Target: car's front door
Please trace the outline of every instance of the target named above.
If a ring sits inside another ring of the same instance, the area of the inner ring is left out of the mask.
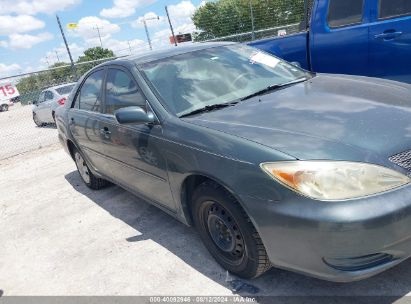
[[[139,106],[143,108],[147,111],[152,111],[133,76],[127,69],[116,66],[108,68],[105,89],[105,93],[104,118],[101,123],[101,136],[104,143],[104,150],[107,157],[110,168],[110,173],[114,180],[127,187],[162,205],[173,212],[176,209],[169,185],[166,162],[163,156],[162,147],[163,142],[162,137],[162,128],[160,124],[152,125],[145,124],[137,125],[120,125],[116,120],[113,113],[118,109],[130,106]]]
[[[386,78],[411,83],[411,0],[374,0],[374,21],[370,27],[370,67],[372,70],[372,76]]]
[[[313,71],[327,73],[333,73],[357,75],[368,75],[369,71],[368,60],[368,33],[369,29],[368,20],[369,16],[367,6],[370,0],[325,0],[316,2],[315,14],[311,23],[310,47],[311,47],[311,63]]]
[[[103,144],[100,135],[100,126],[102,99],[102,86],[105,74],[104,68],[93,72],[86,77],[76,93],[74,101],[68,113],[69,127],[77,146],[88,160],[91,165],[95,170],[104,174],[108,174],[107,163],[103,153]]]

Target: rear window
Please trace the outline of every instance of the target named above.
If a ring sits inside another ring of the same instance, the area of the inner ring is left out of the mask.
[[[70,85],[58,88],[55,90],[61,95],[66,95],[70,94],[75,85],[76,84],[71,84],[73,85]]]
[[[379,17],[380,19],[384,19],[401,16],[407,15],[411,15],[411,1],[409,0],[380,0]]]
[[[358,24],[362,22],[363,10],[363,0],[330,0],[329,5],[328,18],[328,22],[329,26],[333,28],[351,25]]]

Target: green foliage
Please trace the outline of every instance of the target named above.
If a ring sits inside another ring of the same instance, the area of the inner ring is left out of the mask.
[[[252,22],[251,11],[253,12],[254,28],[256,30],[265,29],[297,23],[303,21],[304,9],[304,0],[218,0],[214,2],[209,2],[197,9],[192,18],[193,22],[200,32],[193,38],[198,41],[238,34],[252,31]]]
[[[20,99],[24,105],[24,103],[28,103],[34,100],[37,100],[41,91],[46,88],[57,85],[76,81],[80,76],[99,63],[94,63],[79,65],[77,67],[76,76],[74,74],[70,63],[60,62],[52,65],[48,71],[42,72],[21,78],[18,83],[17,87],[20,93]],[[96,60],[113,57],[115,56],[112,50],[95,47],[86,50],[83,56],[80,56],[77,62],[78,63]]]

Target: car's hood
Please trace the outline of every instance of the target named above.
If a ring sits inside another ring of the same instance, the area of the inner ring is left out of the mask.
[[[259,97],[242,102],[233,107],[229,107],[184,119],[185,121],[241,137],[276,149],[300,159],[315,159],[336,156],[342,158],[343,152],[335,150],[348,148],[363,153],[387,157],[411,148],[411,86],[399,83],[370,78],[335,75],[320,75],[308,81]],[[335,151],[334,155],[330,149]]]

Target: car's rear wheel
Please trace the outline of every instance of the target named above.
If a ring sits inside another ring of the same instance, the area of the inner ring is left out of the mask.
[[[76,149],[75,148],[74,155],[74,159],[79,173],[84,183],[90,188],[94,190],[98,190],[103,188],[110,184],[109,183],[109,182],[101,178],[96,177],[91,171],[85,160],[80,152]]]
[[[2,112],[4,112],[8,111],[9,107],[9,106],[5,104],[0,106],[2,107],[0,108]]]
[[[205,182],[198,187],[194,192],[193,197],[193,220],[205,245],[210,252],[220,265],[232,273],[244,278],[251,279],[261,275],[271,267],[265,248],[259,235],[250,219],[239,204],[231,194],[222,187],[212,182]]]

